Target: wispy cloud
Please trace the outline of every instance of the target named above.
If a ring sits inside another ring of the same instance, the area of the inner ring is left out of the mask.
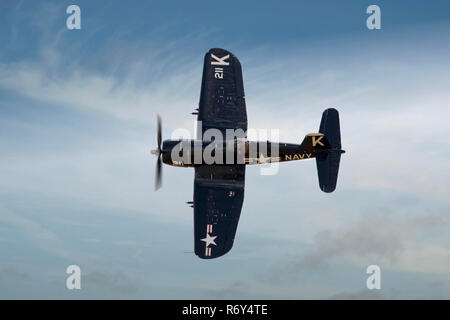
[[[13,212],[8,209],[0,207],[0,222],[11,225],[17,227],[24,232],[30,237],[37,240],[56,240],[56,235],[52,232],[46,229],[39,224],[32,220],[28,219]]]

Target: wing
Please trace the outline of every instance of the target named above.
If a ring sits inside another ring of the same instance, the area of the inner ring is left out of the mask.
[[[244,93],[241,65],[238,59],[231,53],[223,49],[214,48],[210,50],[205,56],[198,116],[198,121],[202,121],[202,130],[198,132],[203,134],[208,128],[215,128],[221,130],[224,138],[227,129],[241,129],[246,132],[247,130],[247,117]]]
[[[194,196],[194,221],[195,253],[199,257],[204,259],[215,258],[224,255],[232,248],[240,215],[244,197],[245,173],[245,165],[202,165],[195,167]]]

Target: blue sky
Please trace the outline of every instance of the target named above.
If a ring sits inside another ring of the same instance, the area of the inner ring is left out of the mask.
[[[171,2],[75,1],[81,7],[82,29],[69,31],[65,25],[69,1],[1,1],[0,8],[0,292],[0,298],[124,298],[236,298],[328,299],[333,298],[450,298],[449,154],[449,93],[450,5],[445,1],[320,1],[266,2]],[[243,66],[249,128],[280,128],[280,139],[289,142],[300,142],[306,133],[317,131],[322,111],[329,106],[340,110],[343,147],[348,152],[343,156],[337,191],[326,195],[319,190],[314,161],[284,163],[275,176],[260,176],[258,167],[247,167],[246,194],[234,248],[223,258],[203,262],[194,255],[192,210],[184,203],[193,197],[193,170],[164,166],[164,188],[153,193],[155,159],[148,154],[156,142],[156,112],[162,114],[164,139],[180,127],[193,131],[195,118],[190,115],[199,100],[203,54],[212,47],[223,47],[237,55]],[[67,265],[78,264],[82,271],[82,290],[69,292],[65,287]],[[365,289],[367,265],[378,264],[382,271],[382,289],[376,292]],[[370,31],[365,26],[366,8],[373,3],[381,7],[382,30]]]

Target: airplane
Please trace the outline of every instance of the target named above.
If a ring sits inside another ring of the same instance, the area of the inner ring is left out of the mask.
[[[197,115],[197,120],[201,125],[201,129],[197,131],[197,140],[162,140],[161,117],[157,116],[157,149],[150,152],[158,157],[156,171],[155,190],[160,188],[162,180],[162,163],[179,167],[193,167],[195,171],[193,201],[186,202],[194,209],[194,252],[199,258],[210,259],[222,256],[230,251],[233,245],[244,198],[245,174],[246,165],[300,160],[316,158],[316,162],[320,189],[327,193],[333,192],[336,187],[341,154],[346,153],[341,147],[340,127],[338,110],[332,108],[326,109],[323,113],[318,133],[307,134],[301,144],[271,142],[267,141],[248,141],[246,136],[247,128],[247,116],[241,65],[238,59],[229,51],[215,47],[205,54],[199,106],[192,114]],[[230,131],[242,133],[231,138],[225,138]]]

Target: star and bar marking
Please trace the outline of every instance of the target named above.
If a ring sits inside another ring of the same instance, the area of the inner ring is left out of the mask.
[[[210,233],[212,233],[212,224],[207,224],[207,226],[206,237],[200,240],[203,241],[204,241],[206,245],[205,252],[205,256],[211,256],[211,247],[208,246],[212,244],[217,246],[216,242],[215,244],[215,238],[216,240],[217,236],[211,236]]]

